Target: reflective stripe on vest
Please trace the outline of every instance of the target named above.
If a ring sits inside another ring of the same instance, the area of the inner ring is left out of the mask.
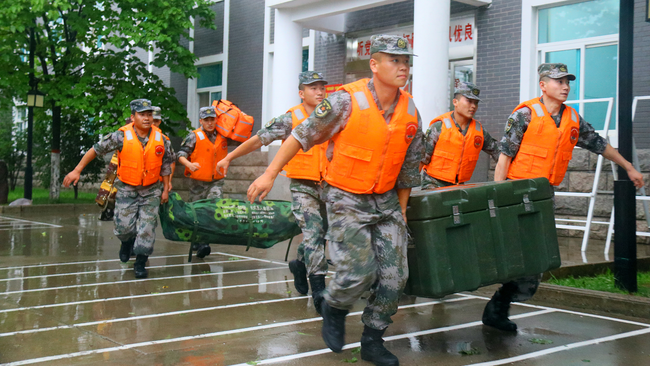
[[[189,158],[192,163],[198,163],[201,167],[193,172],[189,168],[185,168],[184,175],[196,180],[210,182],[210,181],[222,179],[224,176],[216,171],[216,164],[228,154],[226,138],[218,133],[213,144],[201,129],[193,131],[197,137],[196,143],[193,151]]]
[[[346,191],[359,194],[384,193],[394,188],[409,146],[417,131],[418,126],[417,115],[415,105],[407,93],[401,92],[400,96],[393,115],[388,124],[378,108],[367,86],[369,79],[364,79],[342,86],[350,94],[352,101],[352,109],[351,114],[344,129],[331,139],[334,143],[333,156],[328,168],[325,179],[328,183]]]
[[[299,150],[297,154],[287,163],[284,168],[287,177],[295,179],[305,179],[320,182],[327,166],[326,151],[328,142],[315,146],[306,152]],[[292,117],[292,129],[296,127],[305,120],[307,119],[307,113],[302,104],[292,108],[288,111]]]
[[[464,137],[454,122],[452,122],[452,112],[449,112],[434,119],[431,124],[439,121],[443,121],[439,138],[435,146],[430,162],[426,167],[426,171],[428,175],[439,180],[452,183],[463,183],[470,180],[478,160],[481,151],[483,147],[484,139],[483,131],[480,122],[472,119]]]
[[[517,155],[513,159],[506,176],[510,179],[517,179],[546,177],[552,185],[557,186],[562,182],[571,159],[573,150],[579,139],[579,115],[571,106],[565,106],[559,129],[538,97],[518,105],[515,111],[527,106],[531,111],[531,120],[521,142]]]
[[[164,144],[160,130],[156,127],[152,126],[148,142],[144,148],[138,138],[132,124],[129,124],[118,129],[124,132],[125,138],[123,142],[122,150],[118,152],[118,176],[123,183],[135,186],[147,186],[157,182],[159,180],[164,152]]]

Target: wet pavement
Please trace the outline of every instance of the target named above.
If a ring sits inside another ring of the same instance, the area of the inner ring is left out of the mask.
[[[298,365],[332,365],[349,362],[369,365],[357,354],[362,327],[360,319],[364,304],[360,300],[347,318],[347,346],[340,355],[328,351],[320,336],[321,322],[310,297],[298,294],[293,287],[292,277],[284,260],[287,241],[267,250],[213,244],[211,256],[187,264],[188,244],[164,240],[159,228],[154,253],[149,262],[149,278],[136,280],[132,269],[133,261],[123,265],[117,258],[119,242],[112,234],[113,223],[97,221],[98,214],[70,214],[63,212],[22,217],[0,216],[0,364],[87,365],[252,365],[259,364]],[[479,320],[487,299],[474,293],[453,294],[441,300],[404,296],[385,337],[386,347],[398,356],[402,365],[650,365],[650,322],[636,319],[621,319],[540,306],[533,302],[513,305],[510,316],[520,328],[513,335],[483,326]],[[582,263],[579,244],[563,240],[562,253],[565,264]],[[603,261],[603,246],[594,240],[586,257],[590,262]],[[299,241],[297,237],[291,250],[292,258]]]

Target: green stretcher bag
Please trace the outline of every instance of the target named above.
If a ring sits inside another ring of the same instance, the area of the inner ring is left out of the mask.
[[[507,181],[459,185],[428,190],[413,190],[406,213],[413,240],[408,246],[409,278],[405,290],[406,294],[424,297],[440,298],[452,293],[475,290],[480,287],[508,281],[519,277],[535,275],[560,267],[560,255],[554,217],[553,200],[553,191],[546,178]]]
[[[263,248],[270,248],[276,243],[290,239],[301,233],[300,229],[291,210],[291,202],[283,201],[266,200],[260,203],[251,203],[245,200],[231,199],[207,199],[189,203],[183,201],[179,194],[175,192],[171,192],[167,203],[160,206],[159,213],[163,233],[166,239],[174,241],[195,242],[235,245],[244,245],[248,247]]]

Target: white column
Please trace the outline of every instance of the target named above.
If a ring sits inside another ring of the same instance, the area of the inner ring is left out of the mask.
[[[274,45],[274,54],[271,92],[272,96],[271,111],[273,116],[278,116],[286,112],[287,110],[300,102],[298,95],[298,75],[302,69],[302,26],[292,21],[290,11],[282,9],[275,9],[275,16]]]
[[[449,78],[448,80],[449,48],[450,0],[431,1],[427,0],[414,0],[414,53],[419,57],[414,57],[413,68],[413,94],[416,105],[421,115],[424,129],[428,128],[428,122],[439,115],[448,112],[447,97]]]

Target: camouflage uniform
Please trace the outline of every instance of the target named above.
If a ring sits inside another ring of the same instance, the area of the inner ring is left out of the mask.
[[[327,229],[327,214],[325,202],[321,199],[322,189],[321,183],[309,180],[291,178],[290,189],[292,196],[292,210],[303,234],[303,239],[297,250],[297,259],[305,264],[307,275],[326,275],[328,267],[325,252],[325,233]],[[272,119],[257,134],[262,144],[267,146],[272,142],[278,140],[284,140],[290,136],[293,128],[292,114],[288,112]],[[314,72],[308,71],[300,74],[300,84],[307,85],[314,82],[325,81],[320,73],[318,80],[310,77]]]
[[[163,184],[159,182],[146,186],[133,186],[122,182],[117,178],[115,184],[117,189],[114,219],[115,226],[114,235],[124,243],[135,236],[134,254],[148,256],[152,254],[155,238],[155,229],[157,225],[157,216],[163,188]],[[107,154],[116,150],[121,152],[124,139],[124,132],[119,130],[107,136],[92,147],[98,155]],[[160,175],[165,176],[171,174],[171,165],[175,159],[175,155],[171,143],[168,139],[163,139],[165,148]],[[142,138],[136,134],[143,147],[147,145],[150,136]]]
[[[330,257],[336,265],[336,276],[330,281],[324,296],[330,306],[340,309],[350,309],[355,301],[366,291],[373,288],[362,318],[363,323],[370,328],[383,330],[392,322],[391,317],[397,310],[398,301],[408,277],[408,266],[406,254],[407,227],[402,215],[396,189],[380,194],[354,194],[326,184],[323,189],[323,197],[327,204],[328,226],[326,237],[329,242]],[[292,134],[300,143],[304,151],[328,140],[344,129],[352,111],[352,97],[344,90],[332,94],[317,107],[326,107],[319,115],[314,114],[293,130]],[[423,137],[419,113],[417,132],[409,147],[395,186],[399,189],[416,187],[420,184],[419,163],[422,159]],[[389,123],[397,103],[397,99],[390,107],[385,109],[384,118]],[[367,85],[376,104],[380,106],[372,79]]]
[[[514,159],[518,151],[524,135],[531,121],[531,111],[528,107],[524,107],[512,113],[507,120],[505,128],[505,133],[500,142],[501,153]],[[583,148],[597,154],[602,154],[607,146],[607,140],[599,135],[592,126],[579,115],[579,137],[576,146]],[[513,301],[524,301],[529,299],[534,295],[541,280],[541,275],[537,275],[517,279],[503,285],[502,289],[512,293]],[[546,76],[553,78],[559,78],[568,76],[570,80],[575,80],[576,77],[566,71],[566,65],[560,64],[541,64],[538,70],[540,78]],[[566,107],[562,105],[558,114],[551,116],[555,122],[556,126],[560,127],[561,117]],[[543,104],[543,97],[541,100]]]

